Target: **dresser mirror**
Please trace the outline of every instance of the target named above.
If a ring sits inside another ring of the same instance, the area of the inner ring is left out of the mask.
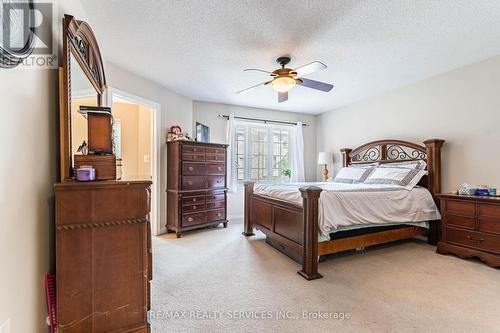
[[[77,20],[73,16],[65,15],[63,19],[63,66],[59,69],[60,103],[60,173],[61,181],[73,179],[74,156],[84,141],[88,143],[87,120],[85,115],[79,112],[80,106],[102,106],[103,96],[106,86],[103,64],[98,45],[92,29],[86,22]]]

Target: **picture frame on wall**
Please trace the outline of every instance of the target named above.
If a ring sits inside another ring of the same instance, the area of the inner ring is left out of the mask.
[[[210,128],[207,126],[199,122],[196,122],[196,141],[201,142],[210,142]]]

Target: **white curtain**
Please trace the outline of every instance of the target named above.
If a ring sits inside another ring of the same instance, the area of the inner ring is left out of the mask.
[[[233,145],[235,141],[235,122],[234,115],[230,114],[227,125],[227,140],[228,148],[227,152],[228,156],[227,171],[227,187],[229,188],[229,192],[233,192],[233,193],[237,191],[237,186],[236,163],[236,153],[234,148],[233,150]]]
[[[290,162],[291,176],[290,180],[293,182],[305,182],[304,159],[304,149],[303,134],[302,129],[303,125],[302,122],[298,122],[293,128],[291,132],[290,153]]]

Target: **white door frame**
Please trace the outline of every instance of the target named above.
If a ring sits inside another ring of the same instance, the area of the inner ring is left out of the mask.
[[[153,109],[153,145],[152,164],[153,168],[152,173],[153,180],[152,189],[152,196],[151,200],[152,206],[151,222],[152,234],[157,237],[160,233],[161,227],[160,195],[160,173],[161,151],[161,105],[156,102],[113,87],[108,87],[107,90],[106,97],[107,105],[112,107],[113,101],[113,96],[122,98],[131,102],[147,106]]]

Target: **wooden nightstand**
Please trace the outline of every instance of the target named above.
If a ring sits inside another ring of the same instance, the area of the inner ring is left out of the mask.
[[[452,253],[462,258],[473,257],[477,257],[489,265],[495,267],[500,267],[500,197],[465,196],[450,194],[440,194],[439,197],[442,216],[442,221],[441,225],[442,237],[437,247],[437,253],[443,254]]]

